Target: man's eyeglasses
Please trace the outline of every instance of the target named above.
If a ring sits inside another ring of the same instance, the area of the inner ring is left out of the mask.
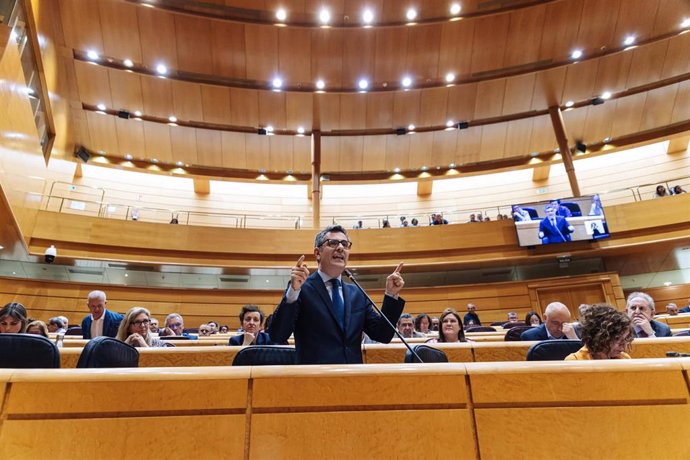
[[[330,239],[326,239],[322,244],[334,249],[341,245],[346,249],[350,249],[352,246],[352,242],[347,240]]]
[[[138,326],[144,325],[147,326],[150,324],[150,320],[146,319],[147,320],[137,320],[132,322],[133,325]]]

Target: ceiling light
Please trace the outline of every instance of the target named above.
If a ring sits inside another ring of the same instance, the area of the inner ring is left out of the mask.
[[[690,18],[686,18],[682,21],[681,26],[682,28],[686,28],[690,27]]]
[[[565,107],[569,108],[573,106],[574,105],[574,101],[570,100],[565,103]]]
[[[130,59],[125,59],[123,62],[123,64],[124,66],[129,68],[133,67],[134,64],[132,60]]]
[[[450,72],[446,74],[445,79],[446,83],[452,83],[455,79],[456,77],[454,73],[450,73]]]
[[[185,164],[181,161],[177,161],[176,164],[179,167],[181,167]]]
[[[396,173],[400,173],[401,169],[398,167],[397,167],[393,169],[393,172]]]
[[[369,9],[365,9],[362,15],[362,19],[365,24],[370,24],[372,23],[374,19],[374,15],[373,11]]]
[[[158,64],[156,67],[156,71],[158,74],[163,75],[167,74],[168,70],[166,66],[163,64]]]
[[[581,49],[576,49],[571,52],[571,58],[574,59],[578,59],[582,57],[583,53]]]
[[[627,46],[631,45],[636,42],[636,37],[633,35],[629,35],[627,36],[626,36],[623,42],[624,45]]]
[[[279,8],[276,12],[276,18],[280,21],[285,21],[287,17],[287,13],[285,9],[281,8]]]
[[[325,8],[323,8],[319,13],[319,21],[323,24],[327,24],[330,22],[331,16],[329,10]]]
[[[305,131],[305,128],[301,126],[300,125],[297,129],[298,136],[299,135],[304,135]]]
[[[272,125],[267,125],[265,129],[267,133],[267,135],[273,135],[274,129]]]
[[[140,111],[135,111],[134,114],[136,117],[140,117],[142,116],[142,112]]]
[[[456,123],[452,120],[448,120],[446,123],[446,127],[453,127],[455,124]]]
[[[101,111],[105,111],[106,109],[106,108],[105,104],[101,103],[100,102],[97,106],[98,110]]]
[[[428,170],[428,167],[425,165],[424,165],[420,168],[423,172],[424,171]]]
[[[413,8],[409,8],[406,13],[406,17],[409,21],[413,21],[417,16],[417,11]]]
[[[402,79],[401,83],[403,87],[408,88],[412,85],[412,78],[408,76],[406,76]]]
[[[603,93],[602,93],[600,97],[605,100],[606,100],[610,99],[612,95],[611,92],[607,91]]]
[[[176,117],[172,115],[168,117],[168,120],[172,123],[176,123],[178,121]]]
[[[325,87],[325,81],[320,79],[316,81],[315,85],[318,90],[323,90]]]
[[[409,130],[407,131],[414,131],[416,127],[415,126],[414,124],[410,124],[407,129]]]
[[[603,143],[606,144],[610,143],[612,139],[611,137],[607,137],[603,139]]]
[[[450,7],[450,14],[452,15],[456,15],[460,13],[462,8],[461,9],[461,5],[458,3],[452,3]]]
[[[456,164],[454,163],[450,163],[449,167],[451,168],[455,168],[456,166]]]
[[[365,79],[360,79],[358,82],[358,86],[360,89],[361,90],[365,90],[368,88],[369,84],[369,82]]]
[[[126,154],[124,158],[129,161],[133,159],[133,156],[130,154]]]
[[[150,161],[154,164],[157,164],[159,160],[155,158],[154,158]]]
[[[275,77],[272,81],[272,85],[274,89],[279,89],[282,87],[283,83],[282,79],[279,77]]]
[[[88,50],[87,53],[88,60],[89,59],[94,61],[99,59],[99,55],[96,51],[92,50]]]

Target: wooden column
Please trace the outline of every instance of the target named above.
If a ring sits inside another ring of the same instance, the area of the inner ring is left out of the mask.
[[[312,198],[313,220],[313,229],[320,229],[320,199],[321,157],[321,132],[318,130],[314,130],[311,137],[312,141],[311,146],[312,184],[312,189],[311,194]]]
[[[549,107],[549,112],[560,151],[571,188],[573,198],[581,196],[579,187],[576,176],[571,153],[560,107],[556,106]]]

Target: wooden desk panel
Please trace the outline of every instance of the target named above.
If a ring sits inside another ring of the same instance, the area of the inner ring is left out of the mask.
[[[407,348],[402,344],[389,345],[377,344],[370,344],[363,347],[364,362],[367,364],[387,364],[404,363],[405,355]],[[472,343],[444,344],[436,343],[428,345],[432,347],[443,350],[447,355],[449,362],[454,362],[456,363],[473,361],[472,350]]]
[[[512,361],[525,361],[528,349],[534,342],[507,342],[478,342],[473,343],[474,362],[489,362]]]
[[[241,348],[232,346],[201,346],[191,347],[139,348],[139,367],[183,367],[206,366],[231,366],[235,356]],[[61,368],[75,368],[82,350],[81,348],[61,348],[60,353]]]

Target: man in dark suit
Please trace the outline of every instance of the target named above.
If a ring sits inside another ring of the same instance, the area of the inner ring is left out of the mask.
[[[476,308],[474,304],[470,303],[467,306],[468,312],[464,315],[463,319],[463,323],[465,327],[472,326],[481,326],[481,322],[476,312]]]
[[[107,302],[105,292],[96,290],[89,293],[87,299],[87,305],[91,313],[83,319],[81,324],[82,330],[82,335],[84,339],[89,339],[101,336],[116,337],[120,323],[123,319],[123,315],[110,311],[106,309]]]
[[[342,273],[346,268],[351,246],[346,230],[342,226],[334,225],[322,230],[315,238],[314,254],[318,264],[318,271],[310,274],[302,256],[291,270],[291,280],[281,302],[275,311],[268,332],[273,343],[285,342],[293,331],[298,364],[353,364],[362,363],[361,346],[363,332],[376,342],[389,343],[395,332],[372,307],[364,295],[354,285],[342,283]],[[392,324],[396,324],[406,302],[398,296],[405,283],[400,274],[402,262],[386,280],[382,312]]]
[[[655,307],[653,298],[647,294],[642,292],[633,292],[627,297],[626,307],[627,313],[632,322],[634,332],[636,338],[657,337],[669,337],[673,335],[668,325],[658,322],[652,319],[655,313]]]
[[[571,241],[571,233],[574,232],[574,227],[568,224],[567,220],[563,217],[557,215],[557,205],[551,204],[547,204],[544,208],[546,216],[540,222],[538,235],[543,244],[557,243]]]
[[[563,304],[559,302],[552,302],[546,308],[544,312],[544,322],[538,327],[527,330],[521,334],[520,339],[523,341],[534,341],[564,339],[579,339],[574,327],[570,322],[571,316],[569,309]]]

